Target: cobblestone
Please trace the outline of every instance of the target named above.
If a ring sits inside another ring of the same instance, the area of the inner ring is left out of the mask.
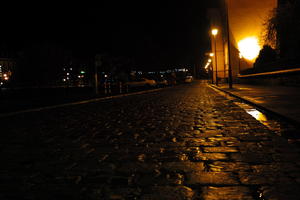
[[[252,195],[252,191],[247,187],[242,186],[232,187],[214,187],[210,186],[208,187],[204,187],[203,189],[202,196],[204,200],[223,200],[227,199],[234,200],[254,200],[253,196]]]
[[[180,86],[151,93],[77,105],[29,113],[25,113],[1,119],[0,154],[0,199],[26,199],[30,200],[41,199],[120,199],[179,200],[184,199],[188,200],[241,199],[245,200],[260,199],[268,200],[279,199],[299,199],[300,177],[300,148],[290,143],[282,137],[278,136],[261,124],[239,107],[204,84],[195,83],[191,85]]]
[[[195,173],[192,173],[188,174],[186,183],[189,185],[239,185],[239,183],[234,174],[233,173],[223,172],[199,172]]]

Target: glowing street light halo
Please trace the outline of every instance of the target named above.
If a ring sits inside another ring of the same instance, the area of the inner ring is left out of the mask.
[[[250,61],[254,61],[258,56],[261,48],[260,47],[257,37],[253,36],[251,37],[247,37],[243,39],[238,42],[238,46],[240,53],[240,57],[242,57]]]
[[[213,28],[211,31],[212,35],[215,36],[218,34],[218,29],[217,28]]]

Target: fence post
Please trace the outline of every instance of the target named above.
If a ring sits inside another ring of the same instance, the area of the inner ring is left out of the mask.
[[[111,83],[109,81],[108,86],[109,91],[108,91],[110,95],[111,93]]]
[[[105,80],[104,85],[104,93],[107,94],[107,82]]]
[[[122,92],[122,82],[119,82],[119,89],[121,95]]]

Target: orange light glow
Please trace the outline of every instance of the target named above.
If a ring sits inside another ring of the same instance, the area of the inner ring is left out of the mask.
[[[258,39],[255,37],[248,37],[238,42],[238,46],[240,53],[241,56],[246,59],[250,61],[254,61],[257,57],[259,54],[260,49],[260,45],[258,43]]]
[[[212,35],[216,36],[218,33],[218,29],[212,29]]]

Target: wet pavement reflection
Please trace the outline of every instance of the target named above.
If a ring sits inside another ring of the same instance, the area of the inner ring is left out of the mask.
[[[232,99],[226,98],[205,85],[197,83],[170,88],[152,93],[97,102],[20,115],[2,119],[2,129],[5,134],[1,134],[0,163],[0,199],[84,199],[127,200],[131,199],[152,200],[182,200],[249,199],[258,200],[285,199],[294,200],[300,197],[300,148],[272,131],[268,126],[261,123],[249,114]],[[266,118],[260,118],[265,123],[269,123],[271,118],[266,114]],[[247,107],[256,116],[261,115],[252,108]],[[15,126],[10,126],[12,120]],[[283,130],[280,124],[278,130]]]
[[[291,123],[288,122],[275,116],[270,113],[267,113],[267,111],[261,111],[260,109],[256,108],[253,106],[241,101],[241,100],[231,96],[228,94],[221,91],[216,91],[221,95],[222,95],[228,99],[232,102],[240,107],[257,120],[264,125],[269,129],[275,133],[280,136],[286,137],[290,143],[294,143],[300,146],[300,132],[299,127],[297,127]]]

